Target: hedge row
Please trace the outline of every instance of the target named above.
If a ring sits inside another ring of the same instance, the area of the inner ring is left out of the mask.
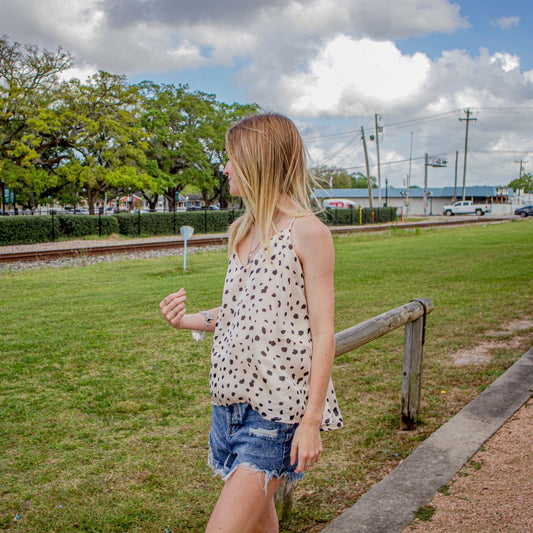
[[[189,226],[193,227],[196,233],[220,233],[225,232],[234,219],[242,214],[243,210],[232,209],[219,211],[213,210],[204,210],[184,212],[158,213],[147,213],[125,214],[114,215],[118,222],[120,234],[129,236],[138,235],[166,235],[179,234],[181,226]]]
[[[0,245],[37,243],[85,236],[118,234],[126,236],[145,235],[166,235],[179,234],[181,226],[192,226],[196,233],[224,233],[233,220],[242,214],[242,210],[203,210],[190,212],[152,213],[127,213],[107,216],[89,215],[45,215],[0,217]],[[320,218],[329,225],[353,225],[395,221],[397,217],[396,208],[358,209],[327,209],[318,214]]]
[[[115,217],[105,217],[78,215],[60,215],[54,216],[48,215],[26,216],[8,216],[0,217],[0,245],[37,243],[53,241],[62,238],[82,237],[89,235],[107,235],[119,233],[119,224]]]
[[[375,208],[327,208],[318,215],[327,225],[363,225],[375,223],[382,223],[393,222],[397,220],[397,209],[394,207],[379,207]]]

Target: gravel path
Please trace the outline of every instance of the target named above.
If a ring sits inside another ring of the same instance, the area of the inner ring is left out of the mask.
[[[402,533],[491,533],[502,532],[525,533],[533,532],[533,401],[530,400],[487,442],[466,466],[458,473],[450,484],[449,489],[438,494],[431,503],[428,510],[437,509],[429,521],[417,520]]]

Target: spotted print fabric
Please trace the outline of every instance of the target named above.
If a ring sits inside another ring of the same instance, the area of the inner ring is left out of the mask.
[[[304,413],[308,394],[311,363],[312,344],[302,268],[291,242],[291,222],[290,226],[273,237],[270,242],[270,252],[260,249],[248,264],[242,265],[236,252],[230,255],[221,308],[217,318],[211,358],[210,386],[212,402],[216,405],[230,405],[236,403],[247,402],[265,419],[291,424],[299,422]],[[321,429],[335,429],[343,425],[333,386],[330,380]]]

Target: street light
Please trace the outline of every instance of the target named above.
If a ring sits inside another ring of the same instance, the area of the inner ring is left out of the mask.
[[[220,209],[224,208],[223,207],[223,176],[224,166],[221,162],[218,167],[219,173],[219,189],[220,187],[219,199]]]

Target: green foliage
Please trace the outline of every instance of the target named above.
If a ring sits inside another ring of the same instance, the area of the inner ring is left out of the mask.
[[[59,233],[59,229],[57,220],[54,221],[54,232],[52,229],[52,216],[14,216],[12,217],[0,217],[0,245],[19,244],[46,242],[51,241],[55,232]]]
[[[352,174],[352,183],[351,188],[357,188],[368,189],[368,182],[367,178],[364,174],[360,172],[355,172],[357,173]],[[377,188],[377,178],[373,176],[370,176],[371,186],[373,188]]]
[[[118,233],[119,225],[115,217],[105,216],[71,215],[44,215],[40,216],[22,216],[0,217],[0,245],[36,243],[92,235],[109,235]]]
[[[56,217],[56,225],[54,234],[47,216],[30,216],[0,217],[0,244],[16,244],[34,242],[46,242],[58,237],[69,238],[91,235],[106,235],[116,233],[126,236],[147,235],[167,235],[178,234],[181,226],[192,226],[196,233],[219,233],[226,232],[230,224],[244,212],[240,209],[208,210],[194,211],[179,211],[167,213],[121,213],[116,215],[99,217],[95,215],[60,215]],[[396,208],[326,209],[317,215],[328,225],[352,225],[393,222],[398,219]]]
[[[81,237],[91,235],[106,235],[117,234],[119,231],[119,225],[116,219],[111,216],[68,215],[60,215],[56,217],[58,218],[60,236],[64,238]]]
[[[151,81],[129,86],[125,77],[101,71],[91,77],[83,83],[76,79],[60,83],[59,74],[71,65],[70,55],[60,49],[55,53],[10,42],[6,36],[0,38],[0,169],[4,168],[6,185],[16,193],[17,204],[31,208],[52,199],[59,200],[66,198],[85,199],[92,214],[96,201],[107,193],[114,197],[132,192],[140,192],[154,209],[160,195],[164,193],[173,209],[176,194],[189,184],[200,190],[206,204],[210,205],[220,194],[219,164],[224,163],[225,133],[234,121],[259,109],[257,105],[225,104],[217,101],[212,94],[189,91],[188,86],[158,85]],[[224,177],[222,187],[228,189]]]
[[[191,185],[200,190],[207,204],[211,203],[220,193],[218,165],[224,162],[225,134],[231,123],[245,115],[257,111],[257,105],[224,104],[216,101],[214,95],[204,93],[200,91],[190,92],[187,85],[158,85],[151,82],[144,82],[136,86],[142,98],[141,115],[140,121],[147,134],[148,146],[146,153],[150,162],[148,172],[155,177],[158,185],[154,192],[158,194],[165,193],[172,211],[176,193]],[[153,195],[144,193],[145,198],[152,201]]]
[[[526,173],[521,176],[520,180],[517,178],[511,181],[508,185],[508,187],[514,189],[512,190],[516,192],[519,188],[523,190],[527,193],[533,192],[533,175],[530,173]]]
[[[345,188],[361,188],[366,189],[368,185],[366,176],[360,172],[357,172],[350,174],[345,170],[334,167],[330,167],[326,165],[321,165],[311,169],[312,174],[316,177],[324,188],[344,189]],[[372,188],[377,188],[377,180],[373,175],[370,178]]]
[[[242,214],[242,210],[202,210],[200,211],[161,213],[122,213],[114,216],[118,222],[119,230],[120,234],[129,236],[138,235],[164,235],[179,234],[179,231],[182,226],[189,226],[193,227],[196,233],[217,233],[226,232],[233,220]]]
[[[57,128],[51,115],[58,115],[59,74],[71,65],[70,55],[59,48],[55,53],[40,49],[35,46],[9,42],[7,36],[0,36],[0,171],[8,187],[16,192],[19,205],[30,207],[37,205],[41,197],[49,187],[54,186],[55,176],[46,175],[62,161],[58,150],[62,141],[55,135]]]
[[[427,506],[421,506],[415,513],[415,518],[422,521],[431,521],[434,514],[435,514],[436,510],[435,506],[429,505],[425,505]]]
[[[328,225],[352,225],[393,222],[397,220],[397,209],[393,207],[369,208],[327,208],[319,213],[319,217]]]

